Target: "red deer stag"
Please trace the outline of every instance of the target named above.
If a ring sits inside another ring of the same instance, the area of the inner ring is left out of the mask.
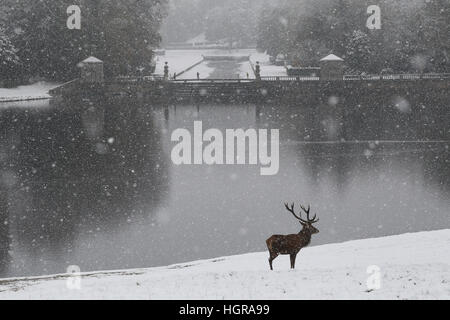
[[[307,220],[303,220],[300,213],[298,217],[294,210],[294,203],[289,208],[288,204],[285,204],[286,209],[291,212],[303,227],[303,228],[298,234],[284,235],[274,235],[267,240],[266,242],[270,255],[269,262],[271,271],[273,270],[272,263],[274,259],[280,255],[290,255],[291,269],[295,269],[295,263],[296,257],[300,250],[310,244],[312,235],[320,232],[319,230],[312,225],[320,220],[316,219],[316,215],[310,220],[310,205],[306,210],[302,205],[301,208],[307,215]]]

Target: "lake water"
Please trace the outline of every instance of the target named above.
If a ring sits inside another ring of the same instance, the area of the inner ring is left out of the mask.
[[[213,104],[157,106],[133,100],[84,101],[52,104],[27,103],[0,106],[0,276],[5,277],[64,273],[69,265],[77,265],[84,271],[158,266],[193,260],[265,250],[265,241],[271,234],[296,233],[301,227],[284,208],[283,202],[310,204],[319,217],[319,234],[313,237],[312,245],[450,227],[449,210],[450,196],[449,129],[450,118],[446,98],[421,100],[416,97],[381,96],[363,98],[356,96],[310,98],[306,101],[236,105]],[[264,128],[280,130],[280,170],[277,176],[260,176],[259,166],[174,166],[171,161],[171,133],[178,128],[192,129],[196,120],[202,120],[204,129]]]

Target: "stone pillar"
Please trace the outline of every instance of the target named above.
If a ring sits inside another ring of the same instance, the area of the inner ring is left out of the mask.
[[[256,63],[255,70],[255,74],[256,80],[261,80],[261,70],[260,65],[258,60]]]
[[[165,62],[164,71],[164,80],[168,80],[169,78],[169,69],[168,62]]]
[[[321,69],[320,74],[320,81],[342,81],[344,74],[344,60],[341,58],[333,54],[331,54],[320,60],[320,65]]]
[[[81,74],[80,78],[82,83],[104,83],[104,62],[92,56],[77,64],[81,70]]]

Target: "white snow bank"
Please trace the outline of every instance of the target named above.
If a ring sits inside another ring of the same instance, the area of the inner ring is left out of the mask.
[[[288,257],[284,256],[274,261],[275,271],[271,272],[267,263],[268,254],[263,252],[194,262],[164,267],[123,271],[88,273],[82,275],[80,290],[71,290],[67,288],[68,276],[64,275],[24,279],[9,279],[0,281],[0,299],[253,299],[450,299],[450,230],[443,230],[363,240],[306,248],[299,254],[296,271],[289,270]],[[381,288],[377,290],[367,290],[367,267],[377,265],[381,271]]]
[[[52,97],[48,93],[49,90],[58,86],[59,84],[55,83],[43,82],[38,82],[31,85],[27,85],[21,86],[14,88],[0,88],[0,102],[18,101],[29,100],[48,99]]]

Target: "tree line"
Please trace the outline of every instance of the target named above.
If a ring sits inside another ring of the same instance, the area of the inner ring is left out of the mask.
[[[272,55],[284,54],[291,63],[300,66],[318,65],[318,60],[331,52],[345,59],[347,65],[356,72],[378,73],[384,70],[398,72],[449,72],[450,66],[450,1],[446,0],[379,0],[375,1],[359,0],[284,0],[276,7],[268,8],[262,12],[258,25],[258,47]],[[376,3],[381,8],[381,30],[370,30],[366,25],[368,16],[367,7]]]
[[[167,12],[167,0],[39,0],[0,0],[0,81],[15,83],[26,83],[28,79],[40,77],[59,81],[73,79],[78,75],[77,64],[92,54],[105,62],[105,74],[110,75],[133,74],[149,69],[154,49],[162,41],[159,32],[160,26]],[[72,5],[77,5],[81,10],[81,29],[68,29],[67,24],[68,15],[67,8]]]
[[[226,0],[19,0],[0,0],[0,82],[24,83],[31,79],[40,77],[59,81],[72,79],[78,75],[77,63],[92,55],[104,61],[106,76],[144,73],[149,70],[154,48],[158,47],[162,39],[159,29],[166,42],[182,42],[203,33],[208,41],[224,41],[240,45],[257,44],[258,48],[273,56],[284,54],[292,64],[300,66],[316,65],[321,57],[333,53],[345,59],[347,65],[356,72],[378,73],[385,69],[397,72],[449,72],[450,60],[450,0],[315,0]],[[381,30],[371,30],[366,27],[367,6],[377,4],[381,10]],[[67,7],[77,5],[81,10],[81,30],[67,28]]]

